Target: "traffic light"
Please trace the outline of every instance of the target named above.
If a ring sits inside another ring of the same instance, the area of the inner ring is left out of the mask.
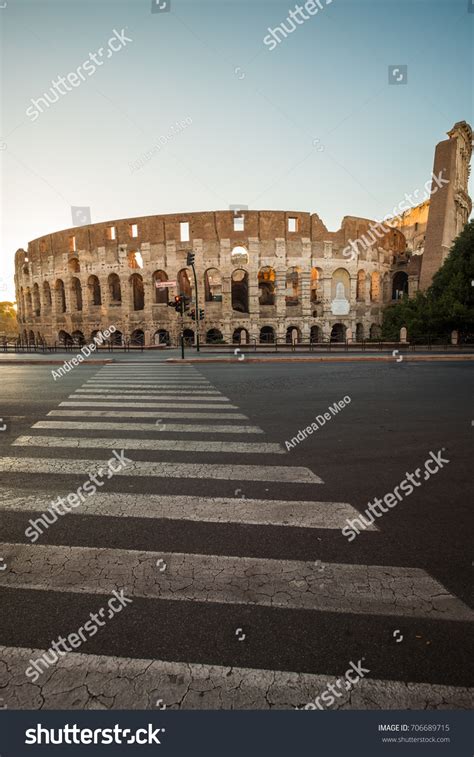
[[[189,308],[191,302],[191,298],[190,297],[185,295],[181,295],[181,296],[183,303],[183,311],[187,311]]]
[[[194,252],[188,252],[187,255],[187,263],[188,267],[189,265],[193,266],[195,261],[195,256]]]
[[[191,318],[194,322],[196,319],[196,310],[194,309],[189,312],[190,319]]]
[[[204,311],[203,309],[199,309],[199,320],[203,320],[204,318]]]

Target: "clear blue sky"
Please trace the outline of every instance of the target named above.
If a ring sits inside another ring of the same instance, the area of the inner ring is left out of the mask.
[[[72,226],[70,205],[91,206],[92,221],[157,213],[226,209],[231,203],[243,203],[254,209],[291,209],[317,212],[331,230],[338,229],[344,214],[380,218],[430,177],[434,148],[456,121],[465,119],[472,124],[474,13],[468,13],[468,0],[335,0],[302,24],[271,52],[263,41],[269,30],[284,21],[297,4],[284,0],[171,0],[171,12],[151,13],[151,0],[10,0],[0,12],[2,43],[2,119],[0,127],[0,159],[2,163],[0,300],[13,296],[13,254],[40,235]],[[51,81],[75,71],[92,53],[107,45],[114,29],[133,39],[33,121],[25,110],[51,86]],[[139,170],[132,173],[129,167],[178,121],[193,122],[176,135]],[[389,64],[408,65],[408,84],[388,85]]]

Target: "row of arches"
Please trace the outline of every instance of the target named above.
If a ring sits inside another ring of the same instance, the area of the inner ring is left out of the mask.
[[[48,281],[43,282],[41,297],[39,285],[35,283],[32,289],[20,290],[24,315],[41,316],[42,306],[47,312],[54,305],[55,313],[66,313],[66,289],[63,279],[57,279],[52,290]],[[73,275],[68,284],[70,307],[72,311],[82,311],[85,307],[97,307],[103,304],[101,284],[97,276],[90,275],[84,291],[80,279]],[[243,269],[235,269],[231,276],[231,304],[235,312],[249,313],[249,273]],[[274,306],[276,302],[276,271],[267,265],[258,271],[259,305],[264,306]],[[371,302],[379,302],[381,294],[380,274],[376,271],[369,276],[361,269],[357,275],[356,299],[365,302],[368,285]],[[285,303],[287,307],[300,305],[301,299],[301,269],[295,266],[286,271]],[[204,298],[206,303],[222,301],[222,277],[217,268],[210,268],[204,272]],[[129,278],[130,296],[130,306],[135,312],[145,308],[145,292],[143,275],[134,272]],[[163,285],[169,280],[165,270],[156,270],[152,277],[153,291],[153,304],[166,304],[171,297],[170,288]],[[333,298],[341,292],[350,301],[350,279],[348,271],[341,268],[333,272],[331,294]],[[118,306],[122,304],[122,283],[117,273],[110,273],[107,280],[108,306]],[[193,299],[193,285],[189,268],[178,271],[176,291]],[[400,270],[394,276],[392,282],[392,299],[397,299],[408,294],[408,275]],[[310,281],[310,299],[313,304],[321,301],[321,270],[312,267]]]

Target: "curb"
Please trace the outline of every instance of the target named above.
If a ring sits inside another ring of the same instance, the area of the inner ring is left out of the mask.
[[[0,366],[3,365],[53,365],[62,366],[67,361],[40,360],[2,360],[0,357]],[[82,365],[101,365],[111,363],[115,361],[108,359],[101,360],[97,360],[85,361],[74,367],[79,367]]]
[[[314,362],[386,362],[392,363],[402,361],[392,356],[351,356],[347,357],[337,356],[324,356],[319,357],[295,358],[288,357],[280,358],[273,357],[263,358],[250,357],[240,361],[238,358],[189,358],[184,360],[177,358],[169,358],[164,362],[169,363],[191,363],[195,364],[206,363],[280,363],[289,362],[293,363]],[[466,355],[424,355],[414,356],[413,355],[399,355],[407,362],[434,361],[439,362],[462,361],[474,361],[474,354]]]

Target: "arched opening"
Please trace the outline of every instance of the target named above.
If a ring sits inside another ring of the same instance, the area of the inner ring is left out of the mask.
[[[330,340],[332,342],[344,342],[346,335],[346,327],[341,323],[337,323],[332,326]]]
[[[121,331],[117,330],[110,334],[110,343],[115,346],[121,346],[123,342],[123,335]]]
[[[211,268],[206,271],[204,275],[205,302],[222,302],[222,281],[220,272],[215,268]]]
[[[137,329],[132,332],[130,341],[132,345],[137,346],[143,346],[144,344],[144,334],[143,330],[139,329]]]
[[[331,282],[331,299],[345,300],[349,301],[350,297],[350,277],[348,271],[343,268],[338,268],[333,272]]]
[[[83,332],[79,330],[77,330],[72,333],[72,338],[75,344],[79,345],[81,347],[85,345],[86,341]]]
[[[27,288],[25,294],[25,299],[26,313],[28,318],[31,318],[32,314],[32,297],[31,292],[29,288]]]
[[[66,301],[64,283],[61,279],[58,279],[55,284],[56,309],[57,314],[61,314],[66,312]]]
[[[121,305],[122,300],[121,289],[121,285],[119,276],[115,273],[111,273],[108,278],[109,300],[109,305],[115,306]]]
[[[71,278],[71,300],[73,309],[78,311],[82,311],[83,307],[82,292],[81,281],[76,277]]]
[[[155,346],[163,344],[169,345],[170,341],[169,332],[164,329],[160,329],[155,332],[154,337],[153,336]]]
[[[51,289],[48,281],[43,281],[43,308],[46,310],[50,310],[52,306],[52,300]]]
[[[259,342],[263,344],[270,343],[275,343],[275,332],[272,326],[263,326],[260,330]]]
[[[80,271],[80,264],[78,258],[73,258],[68,261],[68,271],[71,273],[79,273]]]
[[[262,306],[271,306],[275,305],[275,283],[276,277],[275,270],[271,267],[263,267],[258,273],[259,303]]]
[[[364,270],[359,270],[357,274],[357,282],[356,295],[356,299],[360,301],[365,301],[366,291],[366,274]]]
[[[102,303],[100,282],[97,276],[91,275],[88,280],[89,300],[91,306],[100,306]]]
[[[161,270],[157,270],[153,275],[154,301],[155,304],[167,304],[169,299],[169,287],[164,286],[164,282],[168,282],[168,277],[165,271]]]
[[[319,303],[321,298],[320,297],[320,273],[317,268],[313,267],[311,270],[310,289],[310,301],[313,303]]]
[[[206,342],[210,344],[223,343],[223,338],[222,334],[219,329],[215,328],[207,330],[206,337]]]
[[[235,246],[231,252],[231,264],[239,266],[243,265],[247,265],[249,261],[249,257],[248,252],[246,248],[242,246]]]
[[[242,269],[237,269],[232,273],[231,288],[231,293],[232,309],[239,312],[245,313],[249,313],[248,281],[248,275],[246,271]]]
[[[377,324],[372,324],[370,328],[370,339],[374,339],[375,340],[380,339],[381,335],[381,327]]]
[[[183,334],[184,341],[186,346],[190,347],[194,345],[194,341],[195,337],[194,332],[193,330],[188,328],[189,329],[184,329]]]
[[[189,270],[185,268],[179,271],[177,277],[177,281],[178,289],[177,294],[184,295],[192,300],[192,288],[190,274]]]
[[[362,342],[364,339],[364,327],[362,323],[358,323],[357,325],[356,323],[356,342]]]
[[[232,340],[233,343],[242,344],[247,344],[249,341],[249,332],[244,327],[240,327],[235,329],[233,333]]]
[[[313,343],[318,343],[322,341],[321,338],[321,330],[319,326],[315,325],[312,325],[310,331],[310,341]]]
[[[299,305],[300,299],[300,269],[295,266],[288,268],[286,275],[286,294],[285,298],[287,307],[290,307]]]
[[[408,294],[408,276],[406,272],[402,271],[397,271],[393,277],[392,284],[392,300],[397,300],[401,299]]]
[[[130,251],[127,255],[128,264],[129,268],[136,270],[139,269],[143,269],[143,259],[141,253],[134,251]]]
[[[40,298],[39,287],[36,282],[33,287],[33,311],[35,316],[41,316],[41,305]]]
[[[28,340],[29,344],[35,345],[36,344],[36,340],[34,332],[31,329],[28,334]]]
[[[371,301],[375,302],[379,301],[380,295],[380,276],[379,272],[375,271],[371,274],[370,287],[370,297]]]
[[[286,332],[286,343],[288,344],[301,343],[301,332],[299,328],[295,326],[288,326]]]
[[[130,284],[132,295],[132,305],[134,311],[139,311],[144,309],[144,286],[142,276],[139,274],[133,274],[130,278]]]
[[[73,342],[72,336],[67,332],[63,330],[60,330],[58,336],[58,340],[60,345],[67,346],[71,346]]]

